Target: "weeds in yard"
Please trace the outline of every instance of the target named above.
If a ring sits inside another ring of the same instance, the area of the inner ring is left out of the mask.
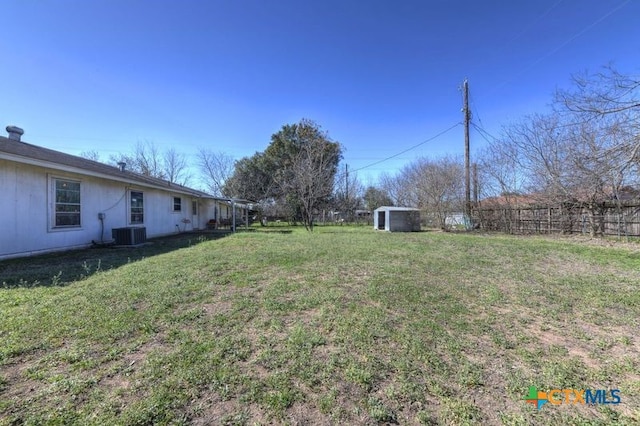
[[[62,271],[59,271],[58,273],[52,276],[51,281],[51,285],[55,287],[56,286],[58,286],[62,284],[61,275],[62,277]]]
[[[300,231],[242,233],[215,240],[184,235],[137,250],[93,250],[0,262],[0,341],[0,424],[252,424],[256,423],[413,424],[630,424],[640,422],[640,380],[640,344],[636,336],[640,315],[640,258],[630,249],[586,246],[578,242],[537,238],[432,233],[382,234],[364,228],[320,228],[312,235]],[[531,385],[541,388],[620,388],[624,404],[604,407],[568,406],[533,409],[522,400]]]

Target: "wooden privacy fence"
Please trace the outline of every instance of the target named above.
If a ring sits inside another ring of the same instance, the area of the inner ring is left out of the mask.
[[[626,201],[620,205],[613,202],[605,202],[592,206],[566,203],[561,205],[545,206],[510,206],[506,205],[496,206],[480,206],[473,209],[474,222],[483,230],[513,233],[549,233],[625,236],[640,236],[640,200]]]

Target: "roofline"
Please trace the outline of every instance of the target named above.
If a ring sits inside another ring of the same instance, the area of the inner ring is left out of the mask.
[[[62,164],[50,161],[35,159],[18,155],[0,151],[0,159],[52,169],[105,179],[144,187],[157,189],[184,194],[201,198],[216,198],[205,193],[179,185],[174,186],[170,183],[166,186],[153,184],[149,182],[145,182],[140,179],[128,179],[126,173],[132,172],[123,172],[122,178],[114,174],[110,174],[91,171],[86,169]]]
[[[374,210],[375,211],[380,210],[382,209],[400,211],[420,211],[420,209],[412,207],[392,206],[381,206]]]

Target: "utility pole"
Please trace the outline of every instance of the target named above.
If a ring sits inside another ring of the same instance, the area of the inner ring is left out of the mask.
[[[349,187],[348,189],[349,183],[348,168],[348,164],[345,163],[345,209],[348,211],[345,211],[345,216],[347,216],[342,218],[346,221],[349,217],[349,207],[350,209],[349,202]]]
[[[469,130],[471,115],[469,108],[468,101],[469,95],[468,80],[465,78],[463,85],[463,102],[464,124],[465,148],[465,214],[470,220],[471,212],[471,195],[470,172],[470,153]]]
[[[348,169],[348,164],[345,164],[345,201],[348,201],[349,194],[349,190],[348,188],[349,184]]]

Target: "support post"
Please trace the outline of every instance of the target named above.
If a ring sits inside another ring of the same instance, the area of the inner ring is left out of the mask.
[[[234,233],[236,232],[236,209],[235,200],[232,199],[231,201],[232,209],[232,224],[231,228]]]
[[[470,166],[470,149],[469,130],[471,115],[468,103],[468,96],[469,92],[467,79],[465,79],[463,85],[463,100],[464,126],[465,148],[465,213],[470,219],[471,213],[471,199]]]

